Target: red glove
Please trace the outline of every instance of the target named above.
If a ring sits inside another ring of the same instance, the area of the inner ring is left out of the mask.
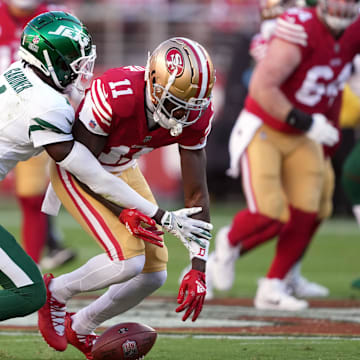
[[[129,232],[133,235],[143,240],[163,248],[163,240],[161,237],[164,233],[157,229],[155,220],[145,215],[139,211],[135,209],[123,209],[119,216],[119,219],[126,227]],[[149,226],[144,227],[142,223]]]
[[[193,311],[192,321],[195,321],[199,315],[202,309],[206,294],[206,290],[205,273],[197,270],[192,269],[185,275],[181,283],[177,299],[177,302],[182,305],[176,308],[176,312],[180,312],[187,309],[182,319],[184,322],[189,316]],[[184,302],[185,294],[187,291],[187,296]]]

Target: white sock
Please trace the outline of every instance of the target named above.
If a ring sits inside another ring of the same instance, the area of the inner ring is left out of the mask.
[[[106,293],[105,293],[96,300],[81,310],[73,316],[72,328],[78,333],[83,334],[88,334],[95,330],[101,323],[132,308],[141,302],[146,297],[162,286],[166,279],[167,274],[165,270],[160,272],[148,273],[142,273],[131,279],[121,284],[112,285]]]
[[[291,281],[292,279],[296,279],[300,277],[301,275],[301,260],[300,260],[296,263],[295,263],[286,275],[285,280],[287,280]]]
[[[117,284],[128,280],[141,273],[145,262],[145,256],[143,255],[137,256],[126,260],[118,261],[113,261],[105,254],[101,254],[90,259],[89,261],[79,268],[69,273],[60,276],[52,280],[50,284],[50,290],[58,301],[65,303],[73,296],[78,293],[88,291],[92,291],[105,288],[113,284]]]

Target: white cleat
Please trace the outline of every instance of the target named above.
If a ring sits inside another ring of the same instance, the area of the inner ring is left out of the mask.
[[[235,263],[239,256],[240,250],[240,244],[237,246],[231,246],[228,239],[228,234],[230,227],[226,226],[221,228],[218,232],[216,236],[215,243],[215,249],[214,253],[209,255],[214,257],[212,262],[209,267],[209,273],[211,273],[211,277],[213,284],[215,288],[221,291],[226,291],[231,289],[233,285],[235,277]]]
[[[279,279],[273,279],[263,278],[258,281],[258,287],[254,301],[254,304],[257,309],[266,310],[298,311],[304,310],[308,307],[308,303],[304,300],[298,299],[288,294],[286,290],[286,286],[284,281]]]
[[[318,284],[314,282],[311,282],[302,276],[298,275],[293,277],[285,278],[285,283],[289,294],[302,298],[321,297],[327,297],[329,294],[329,289],[322,285]]]

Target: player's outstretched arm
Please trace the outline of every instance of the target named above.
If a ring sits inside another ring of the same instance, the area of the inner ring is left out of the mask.
[[[201,243],[190,240],[190,257],[192,264],[192,268],[183,278],[180,286],[177,301],[180,305],[176,308],[176,312],[180,312],[185,311],[182,320],[184,321],[192,315],[192,322],[197,319],[202,309],[206,294],[206,288],[205,269],[211,237],[212,226],[210,223],[209,204],[209,200],[206,177],[206,157],[204,149],[198,150],[192,150],[180,149],[182,171],[184,188],[185,202],[185,206],[193,206],[198,205],[200,210],[193,214],[197,217],[196,221],[201,221],[209,225],[205,230],[195,233],[203,243]]]

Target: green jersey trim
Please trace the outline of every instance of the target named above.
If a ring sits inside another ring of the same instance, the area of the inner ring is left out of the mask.
[[[38,118],[33,118],[32,120],[38,124],[36,125],[31,125],[30,124],[29,133],[36,131],[50,130],[51,131],[60,134],[64,134],[68,135],[72,133],[70,132],[66,132],[62,130],[54,125],[42,119]],[[66,118],[67,122],[71,125],[71,121]]]

